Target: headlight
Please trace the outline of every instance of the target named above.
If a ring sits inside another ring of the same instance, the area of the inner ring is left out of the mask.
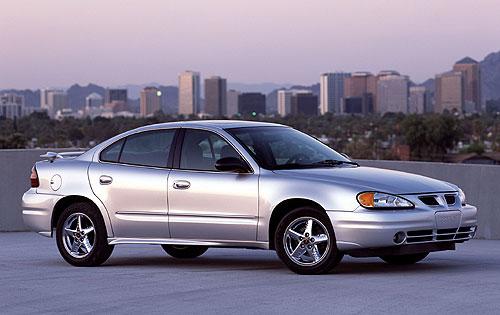
[[[413,203],[399,196],[378,192],[364,192],[357,195],[357,200],[363,207],[373,209],[406,209],[415,207]]]
[[[459,188],[458,191],[458,196],[460,200],[462,206],[465,206],[466,204],[466,198],[465,194],[462,189]]]

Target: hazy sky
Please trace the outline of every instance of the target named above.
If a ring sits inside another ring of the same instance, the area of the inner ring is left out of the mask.
[[[64,87],[74,83],[85,84],[91,82],[103,85],[156,82],[163,84],[177,84],[177,73],[187,69],[200,71],[203,78],[213,75],[221,75],[233,82],[255,83],[264,82],[310,84],[318,81],[321,72],[340,70],[349,71],[394,69],[411,76],[412,81],[420,82],[439,72],[447,71],[456,60],[467,55],[481,61],[489,52],[500,51],[500,0],[477,0],[473,1],[453,0],[344,0],[178,0],[138,1],[115,0],[31,0],[0,0],[0,89],[15,88]]]

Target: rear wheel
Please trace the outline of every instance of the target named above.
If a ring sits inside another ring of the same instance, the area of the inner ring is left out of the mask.
[[[164,250],[171,256],[177,258],[194,258],[199,256],[205,253],[208,249],[208,247],[204,246],[181,245],[161,245]]]
[[[275,246],[277,254],[284,264],[291,270],[300,274],[320,274],[330,272],[341,260],[344,254],[338,250],[332,225],[328,216],[323,212],[317,209],[309,207],[302,207],[294,210],[287,214],[279,223],[275,235]]]
[[[380,256],[380,258],[386,262],[393,264],[403,265],[408,264],[413,264],[418,262],[424,259],[430,253],[420,253],[418,254],[394,255],[384,256]]]
[[[109,258],[113,250],[114,246],[108,245],[106,228],[103,220],[100,214],[91,204],[85,203],[76,203],[68,206],[62,213],[57,223],[56,230],[56,242],[60,253],[67,262],[75,266],[96,266],[101,264]]]

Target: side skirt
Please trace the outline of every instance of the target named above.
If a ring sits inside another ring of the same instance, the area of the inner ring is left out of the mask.
[[[269,249],[269,242],[243,241],[237,241],[215,240],[201,240],[179,239],[166,238],[164,239],[152,239],[120,238],[108,238],[108,244],[112,245],[127,244],[142,244],[163,245],[161,244],[170,245],[189,245],[215,247],[243,248],[256,249]]]

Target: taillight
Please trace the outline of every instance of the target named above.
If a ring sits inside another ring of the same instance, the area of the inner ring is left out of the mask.
[[[31,175],[30,177],[31,183],[31,187],[39,187],[39,181],[37,172],[35,167],[33,167],[31,171]]]

